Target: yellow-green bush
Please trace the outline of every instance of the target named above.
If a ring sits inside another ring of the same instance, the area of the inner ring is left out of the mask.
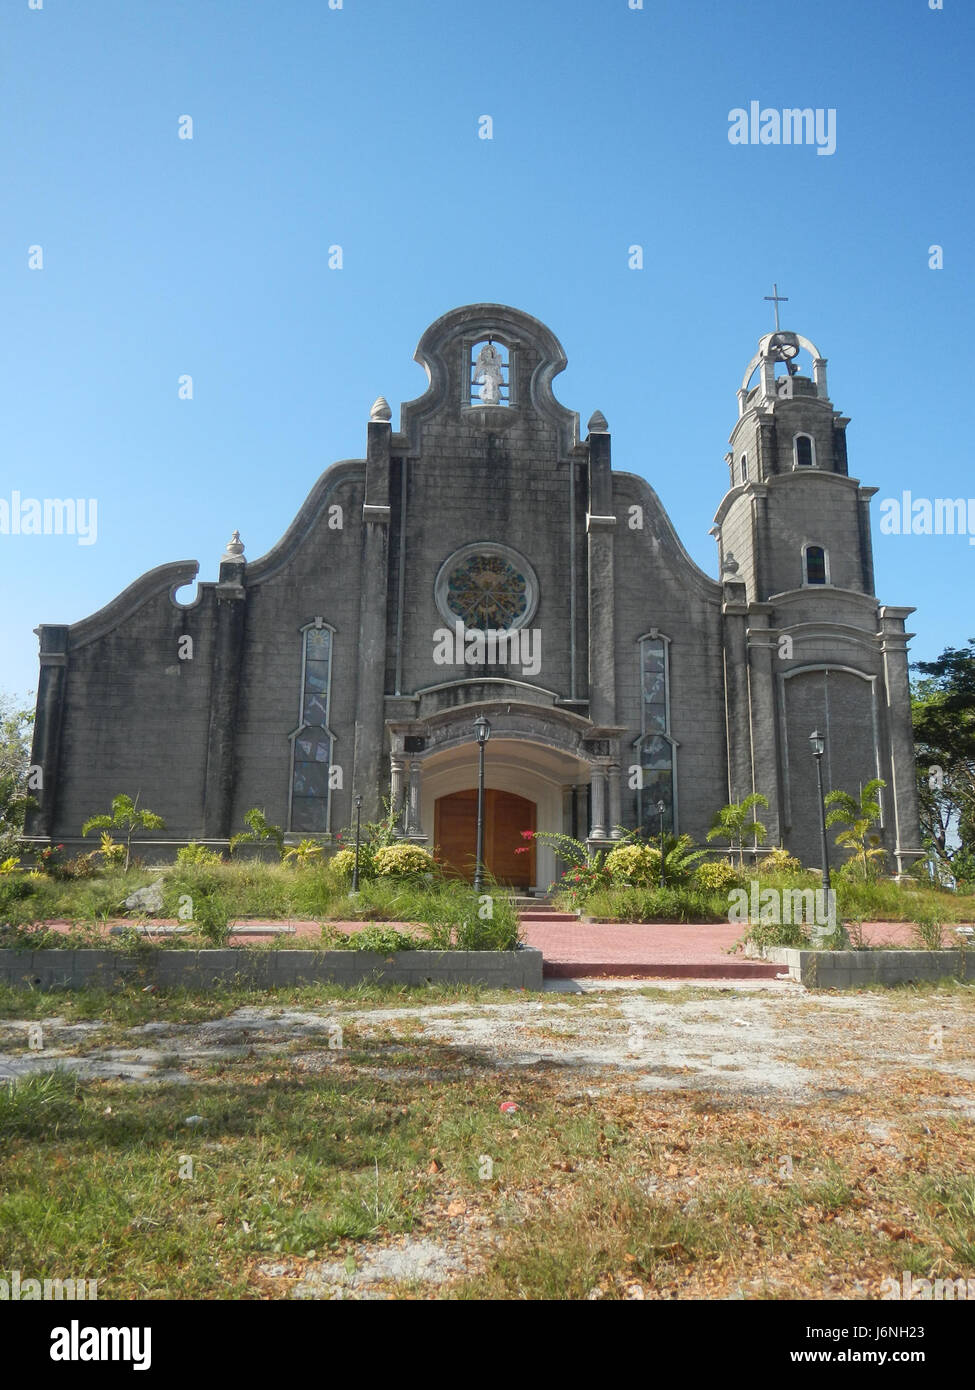
[[[660,851],[656,847],[643,844],[632,843],[620,846],[609,853],[606,858],[604,867],[610,875],[614,884],[641,887],[654,887],[659,883],[660,871]]]
[[[176,863],[183,865],[213,865],[221,862],[221,856],[207,847],[194,841],[192,841],[178,850],[176,856]]]
[[[758,874],[783,873],[793,874],[802,872],[802,863],[781,846],[771,850],[768,854],[759,861],[757,868]]]
[[[377,876],[404,877],[434,872],[435,864],[432,854],[421,846],[405,843],[401,843],[382,847],[374,852],[373,859]]]
[[[328,860],[328,865],[336,874],[346,878],[351,878],[354,870],[355,860],[355,851],[348,849],[340,849]],[[362,865],[361,854],[360,850],[360,871]]]
[[[742,885],[742,877],[736,868],[726,860],[701,863],[694,872],[693,879],[695,887],[708,894],[724,894]]]

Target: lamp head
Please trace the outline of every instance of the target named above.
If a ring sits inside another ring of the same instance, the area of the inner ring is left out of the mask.
[[[814,758],[818,758],[822,757],[825,747],[825,739],[818,731],[814,731],[809,737],[809,742],[811,751]]]
[[[485,745],[490,736],[491,730],[491,726],[489,722],[482,714],[474,722],[474,730],[476,742],[480,745]]]

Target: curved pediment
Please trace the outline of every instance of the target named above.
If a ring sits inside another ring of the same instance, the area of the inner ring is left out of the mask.
[[[413,357],[425,369],[429,384],[425,393],[401,406],[400,445],[409,452],[418,452],[422,423],[438,414],[463,415],[466,423],[496,433],[502,431],[528,409],[546,417],[560,432],[562,453],[567,453],[579,440],[579,416],[555,399],[551,382],[567,365],[566,353],[552,331],[533,316],[506,305],[479,303],[456,308],[435,321],[422,335]],[[491,342],[501,345],[507,355],[498,376],[499,391],[472,402],[472,350],[479,344]]]

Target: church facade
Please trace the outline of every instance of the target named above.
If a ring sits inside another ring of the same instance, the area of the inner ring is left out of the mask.
[[[249,560],[236,533],[221,559],[217,582],[201,582],[188,605],[175,595],[198,576],[196,561],[170,563],[145,573],[98,613],[71,625],[43,625],[33,760],[44,776],[26,831],[36,841],[80,845],[80,824],[124,791],[164,817],[167,827],[139,852],[161,859],[190,838],[223,845],[255,805],[296,839],[331,836],[351,823],[356,795],[368,820],[391,798],[401,835],[434,847],[463,873],[473,866],[478,751],[472,722],[487,717],[485,864],[502,882],[545,888],[557,872],[553,852],[525,832],[555,830],[609,846],[625,826],[688,833],[701,843],[717,808],[759,790],[768,798],[768,845],[783,844],[811,866],[822,862],[812,732],[824,735],[823,781],[854,793],[874,776],[884,779],[882,836],[891,872],[903,872],[920,856],[905,623],[913,609],[880,604],[874,592],[869,506],[874,491],[849,475],[845,419],[827,397],[826,361],[807,338],[783,331],[764,336],[743,377],[715,522],[719,579],[709,577],[689,559],[653,489],[641,476],[612,468],[609,425],[597,410],[581,437],[578,416],[555,399],[552,383],[567,361],[553,332],[525,312],[480,303],[450,311],[424,332],[415,355],[430,379],[424,395],[402,406],[398,431],[382,397],[371,408],[365,458],[338,462],[321,475],[285,536],[261,558]]]

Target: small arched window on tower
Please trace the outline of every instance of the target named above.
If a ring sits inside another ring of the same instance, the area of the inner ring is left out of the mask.
[[[828,572],[828,559],[827,552],[824,547],[816,545],[805,545],[803,554],[804,584],[809,585],[825,585],[829,583]]]
[[[474,344],[471,354],[469,404],[474,406],[497,405],[507,406],[511,403],[509,372],[509,359],[502,347],[489,338]]]
[[[319,618],[302,629],[302,668],[298,728],[291,737],[293,747],[289,829],[300,832],[324,834],[330,830],[330,792],[333,780],[331,773],[333,736],[328,726],[332,662],[332,646],[333,630]]]
[[[749,478],[748,461],[747,454],[743,453],[740,457],[740,474],[739,478],[740,484],[744,485],[748,482]]]
[[[815,467],[815,448],[814,441],[810,435],[801,433],[794,436],[794,467]]]

